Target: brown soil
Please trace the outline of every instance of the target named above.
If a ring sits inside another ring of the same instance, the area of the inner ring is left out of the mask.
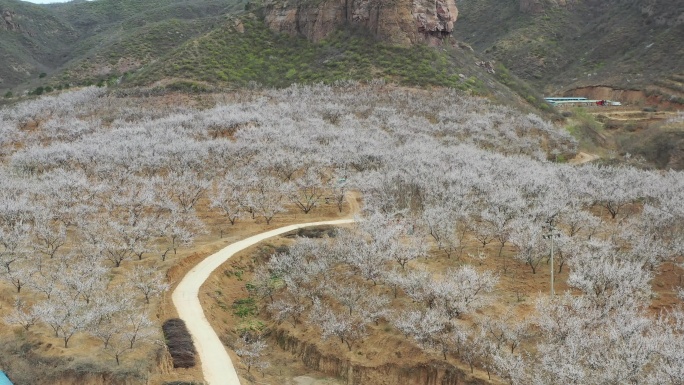
[[[349,372],[364,373],[365,380],[354,380],[353,384],[389,384],[393,385],[424,384],[422,377],[416,378],[396,377],[396,371],[418,373],[443,366],[447,369],[435,376],[445,376],[448,369],[458,374],[459,383],[501,383],[496,379],[487,382],[487,373],[478,369],[471,375],[468,366],[450,357],[446,362],[439,354],[426,353],[386,322],[373,326],[370,335],[350,352],[345,345],[336,340],[319,341],[318,332],[303,325],[295,327],[285,322],[279,325],[260,317],[271,331],[268,345],[280,347],[271,349],[267,358],[272,366],[253,378],[264,383],[285,384],[297,375],[307,375],[315,377],[330,375],[346,378]],[[435,251],[432,257],[418,262],[435,272],[464,264],[471,264],[482,270],[497,271],[500,275],[500,283],[495,293],[497,300],[478,314],[501,315],[508,307],[514,307],[521,316],[533,310],[536,297],[546,296],[549,290],[549,267],[543,263],[534,275],[527,266],[512,260],[513,248],[506,245],[502,259],[496,257],[498,245],[488,245],[484,252],[491,256],[482,261],[477,261],[466,255],[476,255],[482,248],[475,243],[470,241],[461,258],[448,258]],[[224,335],[229,348],[237,337],[236,329],[243,320],[234,315],[230,306],[235,300],[249,296],[244,286],[250,279],[255,263],[263,252],[256,246],[241,253],[217,270],[202,288],[207,294],[203,301],[209,320],[220,335]],[[565,283],[568,272],[567,267],[561,274],[556,273],[556,292],[562,292],[568,289]],[[268,246],[275,247],[292,243],[293,239],[281,237],[270,242]],[[253,377],[245,376],[246,369],[237,361],[233,362],[245,380]],[[238,279],[229,271],[242,270],[249,272]]]
[[[599,159],[599,156],[595,154],[591,154],[584,152],[577,152],[579,153],[575,156],[576,157],[572,159],[567,163],[574,164],[581,164],[593,161],[594,160]]]
[[[642,106],[657,106],[662,109],[671,109],[680,110],[684,109],[684,105],[680,103],[670,100],[664,95],[668,95],[672,92],[663,93],[653,92],[648,92],[641,90],[618,89],[606,86],[588,86],[569,90],[564,92],[564,96],[575,96],[586,97],[590,99],[620,101],[623,105]]]
[[[341,214],[334,204],[323,204],[305,215],[298,210],[293,209],[282,215],[276,216],[268,227],[259,219],[255,222],[248,219],[237,222],[235,226],[225,225],[225,221],[217,215],[210,215],[202,219],[211,224],[213,239],[197,245],[192,249],[193,253],[187,255],[169,268],[167,276],[172,286],[168,293],[172,292],[182,277],[201,260],[228,245],[249,236],[271,229],[294,223],[307,222],[338,218],[347,216],[353,212],[358,212],[361,198],[357,192],[352,192]],[[207,283],[202,288],[202,292],[207,293],[207,297],[201,299],[207,317],[221,337],[221,329],[213,322],[215,306],[206,305],[207,298],[211,298],[216,291],[239,294],[234,298],[242,298],[246,296],[245,281],[232,282],[216,289],[206,289]],[[154,378],[152,385],[174,380],[195,381],[202,381],[201,365],[198,361],[197,367],[190,369],[173,369],[168,373],[162,373]],[[176,317],[177,313],[170,299],[170,294],[165,297],[160,307],[160,313],[163,314],[162,321],[166,319]],[[230,268],[230,264],[235,262],[237,257],[233,257],[212,276],[208,282],[218,274],[223,274],[225,268]],[[239,362],[239,358],[229,351],[231,358],[235,363]],[[219,237],[223,229],[223,238]],[[223,301],[230,304],[233,302]],[[183,377],[178,377],[179,373]]]
[[[498,384],[503,382],[496,378],[489,380],[485,372],[476,368],[471,376],[468,366],[452,358],[445,360],[437,353],[426,353],[384,321],[373,327],[369,336],[350,350],[337,340],[320,341],[318,332],[301,323],[295,327],[286,321],[278,325],[261,315],[257,318],[266,325],[270,349],[266,359],[272,365],[261,373],[246,373],[246,369],[239,361],[233,361],[245,384],[299,384],[294,380],[299,376],[322,379],[322,384],[419,385],[430,383],[423,375],[428,376],[429,368],[434,371],[433,377],[446,381],[448,371],[458,378],[457,384],[493,383]],[[462,256],[449,258],[434,249],[431,257],[418,262],[435,271],[442,271],[450,267],[470,264],[481,270],[496,271],[500,276],[500,282],[494,294],[496,298],[493,303],[479,311],[479,315],[499,315],[512,308],[517,316],[522,317],[534,311],[536,298],[547,296],[549,291],[550,265],[542,261],[534,275],[529,266],[511,259],[515,252],[513,246],[505,245],[501,259],[497,257],[498,245],[490,244],[484,250],[472,239],[465,248]],[[227,346],[231,347],[237,337],[236,329],[244,320],[234,316],[231,305],[234,301],[249,296],[244,285],[250,280],[251,272],[268,251],[263,247],[272,248],[293,243],[293,238],[279,237],[264,245],[256,246],[240,253],[217,270],[202,288],[204,294],[203,305],[211,323],[219,335],[224,336]],[[668,263],[659,268],[653,283],[654,297],[651,306],[653,314],[681,303],[676,294],[684,273],[681,268]],[[570,271],[566,265],[560,274],[555,264],[555,293],[562,293],[570,289],[566,283]],[[482,252],[489,256],[481,261],[470,257]],[[231,272],[237,270],[246,271],[239,279]],[[398,373],[413,373],[416,377],[401,377]],[[339,383],[325,376],[338,377]],[[626,210],[639,210],[638,206]],[[387,287],[377,289],[388,291]]]
[[[326,378],[325,384],[423,385],[430,375],[442,379],[452,376],[459,379],[457,383],[483,383],[487,373],[477,370],[471,377],[466,366],[454,360],[443,362],[437,357],[426,354],[413,343],[402,336],[385,321],[373,327],[370,335],[350,352],[346,346],[335,339],[320,341],[318,332],[300,324],[295,327],[288,323],[277,324],[263,317],[258,320],[267,324],[269,351],[266,360],[272,365],[261,373],[248,373],[238,359],[233,361],[244,384],[258,383],[277,384],[293,383],[295,376],[307,376],[315,378]],[[273,248],[294,243],[294,239],[287,237],[279,237],[263,245],[255,246],[240,253],[218,269],[201,289],[206,295],[202,299],[207,317],[219,336],[223,336],[228,347],[232,347],[238,336],[236,330],[246,321],[234,315],[231,305],[235,300],[248,297],[245,285],[251,278],[256,262],[263,257],[265,247]],[[240,279],[233,275],[233,271],[244,271]],[[327,377],[337,377],[339,382]]]
[[[161,269],[167,271],[167,278],[172,287],[161,299],[152,301],[150,306],[156,310],[156,320],[160,326],[167,319],[177,317],[170,294],[183,275],[199,261],[229,244],[254,234],[289,224],[336,218],[358,211],[360,199],[358,193],[352,193],[354,198],[349,200],[341,214],[334,204],[323,204],[308,214],[304,214],[299,210],[293,207],[287,212],[275,217],[270,225],[266,226],[262,219],[243,218],[233,226],[218,213],[208,207],[209,201],[205,198],[198,203],[198,211],[209,232],[198,237],[190,249],[178,249],[178,254],[169,253],[166,261],[161,262],[155,253],[143,256],[143,264],[156,264]],[[62,359],[78,362],[99,362],[106,366],[116,367],[112,357],[103,353],[101,347],[101,341],[76,334],[69,343],[69,348],[63,348],[63,341],[59,338],[55,338],[49,327],[33,326],[28,333],[20,333],[23,340],[37,347],[35,353],[49,359]],[[147,385],[159,385],[168,381],[202,381],[201,365],[188,369],[173,369],[170,364],[170,357],[163,355],[161,362],[157,363],[147,357],[156,356],[154,344],[149,350],[139,349],[123,358],[122,366],[136,366],[142,361],[154,366]],[[4,309],[12,309],[15,290],[5,282],[0,282],[0,312],[5,313]],[[15,333],[19,333],[20,327],[0,328],[0,340],[17,338]],[[114,272],[114,280],[122,278],[128,269],[142,262],[124,261],[121,268]],[[99,378],[75,380],[66,373],[65,382],[99,385]],[[73,246],[66,244],[65,249]],[[36,295],[35,299],[42,298]]]

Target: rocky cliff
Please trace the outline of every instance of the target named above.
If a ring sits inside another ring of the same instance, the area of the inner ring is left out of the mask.
[[[322,39],[339,27],[348,24],[353,24],[365,27],[379,39],[395,44],[408,45],[423,41],[438,43],[443,38],[451,35],[458,15],[458,11],[454,0],[324,0],[320,2],[306,1],[295,2],[291,1],[274,2],[265,8],[265,19],[269,28],[277,32],[303,36],[314,42]]]
[[[0,20],[0,29],[11,31],[19,31],[20,29],[18,24],[15,20],[15,16],[14,12],[7,10],[0,10],[0,14],[2,15],[2,20]]]

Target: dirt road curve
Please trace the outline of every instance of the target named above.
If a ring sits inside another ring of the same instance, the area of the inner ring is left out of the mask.
[[[209,385],[240,385],[236,371],[226,350],[219,338],[206,319],[198,297],[200,287],[208,278],[212,272],[237,252],[271,237],[304,227],[327,225],[337,225],[353,223],[353,219],[336,220],[292,225],[279,228],[256,235],[230,245],[205,259],[187,273],[172,294],[172,301],[178,312],[180,318],[184,320],[191,334],[202,363],[202,369],[205,381]]]
[[[581,164],[593,161],[594,160],[599,159],[599,155],[591,154],[583,152],[579,152],[576,156],[576,157],[572,159],[567,163],[574,164]]]

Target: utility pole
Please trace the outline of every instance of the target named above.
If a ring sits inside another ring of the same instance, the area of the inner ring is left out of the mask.
[[[552,298],[555,294],[554,287],[554,238],[560,237],[560,232],[551,224],[544,226],[547,232],[541,236],[545,239],[551,239],[550,262],[550,291]]]

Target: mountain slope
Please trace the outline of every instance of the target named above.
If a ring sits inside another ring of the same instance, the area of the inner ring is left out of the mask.
[[[359,79],[382,77],[408,84],[441,85],[470,89],[483,94],[481,84],[489,78],[467,70],[482,54],[498,62],[496,78],[505,83],[513,78],[505,69],[551,94],[581,87],[600,85],[624,89],[639,89],[679,103],[684,102],[684,87],[680,77],[684,74],[684,3],[665,0],[483,0],[459,2],[456,10],[453,0],[373,2],[350,0],[249,1],[245,0],[121,0],[78,1],[49,5],[36,5],[15,0],[0,0],[0,54],[5,65],[0,66],[0,94],[12,89],[15,94],[40,86],[84,85],[116,80],[143,67],[152,67],[135,76],[135,84],[171,76],[211,82],[243,84],[252,80],[269,85],[284,85],[294,81],[318,81],[349,77]],[[262,31],[248,30],[247,36],[233,31],[235,25],[225,16],[238,14],[246,8],[258,13]],[[470,43],[479,55],[473,56],[447,37],[453,27],[456,40]],[[358,31],[343,37],[339,32],[354,24],[374,37],[364,36],[360,43]],[[310,45],[303,51],[290,53],[284,44],[300,49],[307,44],[294,38],[301,35],[321,46]],[[441,46],[436,53],[415,47],[415,43]],[[517,80],[519,94],[528,99],[530,89]],[[242,47],[253,56],[237,57],[232,52]],[[269,30],[291,35],[276,37]],[[409,49],[402,52],[396,45]]]
[[[46,7],[13,0],[0,0],[0,47],[0,56],[3,62],[0,66],[0,89],[10,88],[32,77],[38,77],[40,73],[49,71],[53,66],[58,66],[64,63],[70,47],[78,38],[78,33],[72,26]]]
[[[478,51],[503,63],[520,77],[550,91],[592,85],[606,85],[623,88],[643,87],[669,78],[684,71],[684,2],[665,0],[637,0],[633,1],[609,0],[479,0],[459,3],[460,17],[455,29],[456,37],[469,43]]]
[[[46,84],[55,86],[64,83],[96,82],[139,67],[143,64],[156,59],[190,38],[204,34],[222,21],[225,14],[244,8],[240,0],[139,0],[76,2],[48,5],[37,5],[14,0],[0,0],[0,9],[4,22],[0,20],[0,54],[9,65],[0,67],[0,90],[11,89],[24,82],[24,88]],[[43,80],[37,80],[42,72],[49,76]]]
[[[3,53],[16,65],[0,68],[0,77],[6,80],[0,85],[0,94],[12,89],[16,93],[77,85],[119,83],[136,86],[154,84],[192,90],[220,87],[246,86],[255,83],[280,88],[293,83],[306,83],[380,79],[404,85],[425,87],[440,86],[460,89],[472,94],[492,97],[506,104],[513,104],[531,110],[548,107],[531,88],[501,67],[495,70],[449,36],[458,13],[453,0],[419,1],[404,0],[392,4],[329,0],[318,1],[302,0],[292,3],[276,1],[246,4],[239,0],[103,0],[38,6],[13,0],[0,0],[0,11],[12,13],[12,28],[5,29],[3,43],[14,42]]]
[[[348,26],[336,30],[318,42],[312,42],[304,38],[270,31],[261,19],[253,15],[245,15],[239,19],[230,20],[205,35],[187,42],[158,61],[150,64],[130,77],[124,84],[141,85],[155,84],[175,88],[205,89],[214,86],[230,87],[260,84],[271,87],[282,87],[295,83],[329,83],[346,80],[368,81],[378,79],[409,86],[429,87],[435,86],[456,88],[475,95],[491,97],[505,104],[511,104],[531,111],[529,103],[539,109],[548,109],[542,98],[523,82],[512,76],[503,68],[492,71],[474,64],[480,60],[470,50],[451,45],[452,40],[437,48],[424,45],[399,46],[378,41],[367,28]]]

